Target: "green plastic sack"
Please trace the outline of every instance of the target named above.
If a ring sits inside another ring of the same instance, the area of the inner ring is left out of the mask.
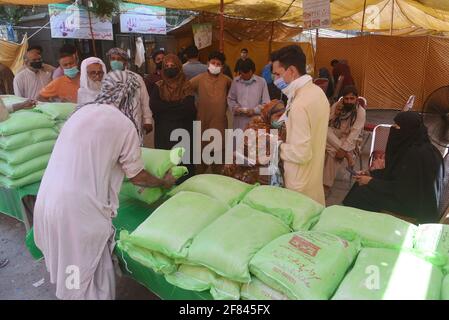
[[[166,189],[160,187],[148,188],[144,188],[141,193],[141,187],[137,186],[130,182],[124,182],[121,189],[120,193],[129,197],[142,201],[146,203],[151,204],[155,202],[161,198],[167,191]],[[177,179],[187,174],[189,170],[183,166],[178,166],[170,169],[171,174]]]
[[[62,128],[64,125],[66,121],[64,120],[59,120],[61,121],[56,121],[55,128],[55,130],[59,133],[61,132]]]
[[[169,192],[170,196],[182,191],[190,191],[204,194],[224,202],[232,207],[239,203],[240,201],[254,186],[226,176],[211,174],[202,174],[191,177],[187,180]]]
[[[290,300],[287,296],[271,288],[255,277],[252,277],[251,282],[242,286],[241,289],[240,295],[243,300]]]
[[[14,104],[25,102],[27,99],[25,98],[12,95],[0,95],[0,97],[5,106],[9,107],[10,106]]]
[[[303,230],[307,230],[318,220],[319,214],[323,211],[324,207],[315,201],[297,192],[282,188],[270,186],[258,186],[252,190],[243,198],[242,202],[257,210],[272,214],[280,218],[295,231]]]
[[[282,236],[273,241],[258,252],[250,262],[250,271],[260,280],[270,287],[286,295],[291,299],[308,300],[326,300],[331,298],[360,249],[360,241],[349,242],[332,234],[309,231],[300,231]]]
[[[150,268],[155,272],[161,274],[168,274],[172,273],[176,271],[176,266],[173,260],[166,256],[160,253],[143,248],[132,244],[128,239],[129,235],[128,231],[124,230],[120,232],[120,239],[117,243],[117,245],[122,251],[127,253],[131,258],[144,266]]]
[[[51,154],[56,140],[47,140],[49,141],[38,142],[38,143],[14,150],[0,150],[0,159],[6,162],[11,165],[15,165],[22,164],[43,155]]]
[[[47,154],[33,159],[18,165],[10,165],[4,161],[0,160],[0,173],[6,177],[12,179],[17,179],[25,177],[33,173],[41,170],[46,168],[51,155]]]
[[[205,267],[182,264],[179,267],[177,271],[171,274],[165,275],[165,279],[171,284],[186,290],[197,291],[209,291],[215,300],[240,300],[240,284],[219,276]]]
[[[328,232],[339,236],[351,241],[359,236],[362,241],[362,245],[366,247],[379,247],[399,249],[413,249],[414,236],[418,226],[414,225],[390,215],[366,211],[348,207],[338,206],[332,206],[326,208],[321,214],[320,220],[313,228],[314,231]]]
[[[441,300],[449,300],[449,275],[446,275],[446,276],[443,281],[442,285]]]
[[[163,178],[170,168],[176,166],[180,163],[185,152],[185,148],[175,148],[171,150],[154,149],[146,148],[141,147],[143,160],[145,169],[153,175],[159,178]]]
[[[439,268],[420,258],[411,252],[392,249],[378,248],[364,248],[359,254],[354,266],[344,279],[335,294],[332,300],[439,300],[440,298],[443,275]]]
[[[8,119],[0,123],[0,135],[7,136],[32,130],[42,128],[51,128],[55,125],[54,121],[49,118],[45,115],[37,112],[24,110],[21,110],[16,112],[12,113]]]
[[[234,281],[245,283],[249,282],[251,278],[249,272],[248,265],[253,256],[262,248],[272,240],[290,231],[288,227],[279,219],[271,215],[256,210],[244,205],[237,205],[224,214],[195,237],[190,247],[187,260],[192,263],[202,265],[212,270],[216,273],[224,277]]]
[[[57,102],[53,103],[41,103],[36,106],[33,110],[41,112],[49,117],[54,120],[67,120],[70,116],[75,110],[76,106],[76,104],[72,103],[68,103]]]
[[[59,133],[55,129],[51,128],[44,128],[42,129],[37,129],[29,131],[8,136],[0,136],[0,148],[4,150],[13,150],[17,149],[44,141],[53,140],[57,139]]]
[[[227,206],[212,198],[201,194],[190,192],[182,192],[171,198],[165,202],[158,208],[134,231],[129,236],[128,241],[140,247],[159,252],[171,258],[183,258],[187,257],[188,250],[193,238],[205,228],[228,210]]]
[[[38,171],[27,176],[22,178],[16,179],[11,179],[4,176],[0,175],[0,186],[3,186],[9,188],[16,188],[21,187],[41,181],[45,171],[45,169]]]
[[[38,260],[42,259],[44,257],[42,252],[37,246],[35,243],[34,238],[34,228],[30,228],[32,229],[27,233],[25,240],[25,244],[33,259]]]
[[[435,265],[443,268],[447,271],[449,271],[449,225],[437,224],[425,224],[418,227],[415,237],[414,249],[421,253],[425,259],[429,261]]]

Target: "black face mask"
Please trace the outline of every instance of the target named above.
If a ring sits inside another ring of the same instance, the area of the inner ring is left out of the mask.
[[[156,64],[156,68],[157,70],[161,70],[163,65],[162,61],[157,63]]]
[[[178,75],[179,71],[178,68],[168,68],[164,70],[164,74],[169,78],[174,78]]]
[[[353,104],[344,103],[342,110],[346,113],[350,112],[355,109],[355,106],[357,105]]]
[[[33,69],[41,69],[43,64],[43,62],[41,61],[33,61],[35,62],[31,62],[30,65]]]

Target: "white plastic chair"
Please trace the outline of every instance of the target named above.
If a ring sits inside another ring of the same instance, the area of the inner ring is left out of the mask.
[[[390,131],[390,129],[392,125],[386,124],[380,124],[375,127],[373,131],[369,161],[369,167],[371,167],[372,161],[372,156],[374,151],[380,151],[385,152]]]

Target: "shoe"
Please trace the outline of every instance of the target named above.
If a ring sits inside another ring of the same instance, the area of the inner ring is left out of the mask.
[[[9,262],[9,260],[7,259],[4,259],[0,260],[0,268],[2,268],[6,266]]]

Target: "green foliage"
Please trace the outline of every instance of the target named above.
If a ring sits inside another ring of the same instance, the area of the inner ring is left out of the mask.
[[[0,6],[0,22],[8,24],[15,25],[19,22],[22,17],[25,16],[29,9],[28,7],[24,6],[7,5],[4,5]]]
[[[117,0],[92,0],[92,7],[89,8],[89,10],[99,17],[110,17],[115,14],[119,14],[120,10],[119,6],[121,1]]]

